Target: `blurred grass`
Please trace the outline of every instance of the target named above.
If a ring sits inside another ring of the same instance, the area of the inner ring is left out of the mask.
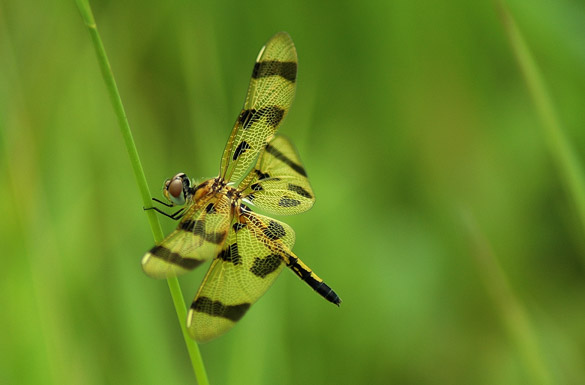
[[[242,102],[257,49],[277,30],[289,31],[299,51],[298,97],[282,129],[297,144],[318,198],[313,210],[287,220],[297,231],[296,253],[338,292],[344,301],[340,310],[327,304],[287,271],[230,334],[201,347],[211,383],[295,383],[506,384],[529,383],[531,378],[483,282],[458,214],[459,207],[468,207],[490,243],[528,318],[555,383],[585,383],[584,285],[582,260],[585,249],[578,215],[541,134],[540,124],[492,1],[338,3],[332,4],[300,1],[237,3],[103,1],[92,3],[143,162],[151,191],[158,191],[164,179],[180,170],[202,178],[216,175],[221,151]],[[0,275],[1,328],[5,331],[0,348],[0,383],[193,383],[193,377],[164,283],[148,279],[139,268],[140,256],[153,245],[130,167],[87,34],[72,2],[38,4],[0,0],[0,212],[4,265]],[[541,70],[577,157],[582,163],[585,138],[582,104],[585,85],[585,5],[573,1],[508,2]],[[185,297],[192,298],[204,273],[204,268],[180,279]],[[175,224],[163,221],[165,232]]]
[[[520,358],[524,363],[527,374],[530,378],[529,383],[546,385],[555,383],[552,379],[547,361],[543,357],[542,351],[539,340],[533,329],[530,319],[525,310],[523,304],[519,301],[490,245],[489,241],[485,238],[470,212],[463,211],[463,222],[468,231],[470,241],[478,266],[479,271],[486,287],[507,329],[511,339],[516,345]]]
[[[524,38],[513,17],[505,5],[500,1],[498,5],[502,20],[512,48],[524,77],[544,129],[544,136],[550,148],[551,154],[555,161],[573,201],[581,223],[581,230],[585,232],[585,178],[581,164],[575,153],[572,145],[567,139],[548,91],[537,64],[535,62],[530,49],[527,45]]]

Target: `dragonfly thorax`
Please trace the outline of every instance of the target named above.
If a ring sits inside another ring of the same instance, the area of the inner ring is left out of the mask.
[[[234,205],[238,205],[241,200],[241,192],[237,189],[228,185],[224,179],[220,177],[216,177],[205,181],[193,188],[188,189],[186,192],[186,196],[187,202],[190,198],[195,202],[205,201],[212,196],[223,195]]]

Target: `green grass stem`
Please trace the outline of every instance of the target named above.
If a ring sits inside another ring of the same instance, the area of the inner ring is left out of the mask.
[[[517,347],[522,361],[530,378],[527,383],[543,385],[551,385],[556,384],[551,375],[529,316],[510,284],[505,273],[492,249],[491,245],[481,230],[470,212],[464,210],[463,221],[468,234],[473,252],[476,258],[479,273],[489,294],[493,301],[511,338]]]
[[[544,81],[543,77],[525,40],[513,17],[503,2],[497,3],[507,35],[528,88],[545,132],[545,137],[550,151],[568,189],[575,203],[581,225],[581,231],[585,232],[585,179],[582,167],[577,156],[565,134]],[[585,254],[582,260],[585,264]]]
[[[75,0],[84,22],[88,28],[96,53],[100,67],[118,122],[129,156],[142,199],[144,207],[151,207],[151,196],[126,115],[120,95],[102,42],[88,0]],[[189,336],[186,328],[185,321],[187,316],[184,298],[177,278],[169,278],[167,282],[172,298],[195,375],[199,384],[205,385],[209,383],[206,372],[198,346]],[[154,210],[145,210],[155,242],[161,242],[164,236],[160,224]]]

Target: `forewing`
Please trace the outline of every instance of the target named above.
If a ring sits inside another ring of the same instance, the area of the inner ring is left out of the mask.
[[[290,141],[285,136],[277,135],[265,146],[264,150],[260,155],[253,171],[242,183],[243,196],[255,206],[272,214],[288,215],[303,212],[311,208],[315,200],[314,195],[298,153]]]
[[[256,302],[268,289],[282,270],[284,266],[282,258],[283,248],[293,248],[295,237],[293,229],[285,223],[247,211],[238,221],[234,221],[232,228],[223,249],[214,260],[191,306],[187,319],[187,327],[192,337],[201,342],[209,341],[221,335],[233,327],[243,316],[252,304]]]
[[[274,134],[290,109],[295,94],[297,65],[297,54],[292,40],[286,32],[280,32],[271,38],[261,50],[255,63],[244,107],[239,115],[223,153],[220,170],[220,174],[224,180],[237,182],[246,175],[269,138]]]
[[[232,214],[230,201],[226,196],[220,195],[191,207],[181,221],[177,229],[169,235],[159,244],[146,253],[142,260],[142,267],[146,274],[154,278],[167,278],[177,276],[193,269],[202,263],[216,256],[223,246],[227,237]]]

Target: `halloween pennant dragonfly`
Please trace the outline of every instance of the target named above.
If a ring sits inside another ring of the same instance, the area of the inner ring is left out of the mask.
[[[296,87],[297,55],[293,41],[287,33],[281,32],[271,38],[261,50],[256,60],[244,106],[236,121],[223,153],[219,176],[195,186],[183,172],[164,182],[163,194],[169,203],[152,198],[168,207],[184,206],[174,214],[167,214],[157,208],[151,208],[180,222],[177,229],[144,255],[141,266],[147,275],[156,278],[167,278],[180,275],[195,268],[207,260],[214,259],[188,311],[187,328],[193,338],[202,342],[214,339],[229,330],[268,289],[285,266],[289,268],[326,300],[338,305],[342,302],[335,292],[291,251],[295,241],[295,232],[285,223],[253,212],[249,206],[254,206],[273,214],[296,214],[307,210],[313,206],[314,195],[297,153],[290,140],[275,133],[291,107]]]

